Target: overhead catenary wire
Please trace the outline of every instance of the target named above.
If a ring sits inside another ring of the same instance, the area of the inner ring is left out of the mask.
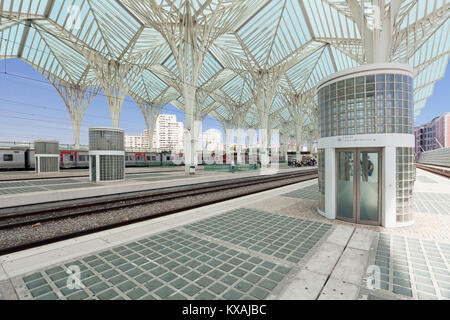
[[[24,105],[32,107],[46,110],[50,110],[63,112],[67,115],[67,109],[64,107],[59,108],[57,107],[51,107],[47,105],[42,105],[15,100],[0,98],[0,102],[12,103],[13,104]],[[61,124],[57,121],[52,121],[45,119],[37,119],[22,117],[9,117],[5,115],[2,115],[2,118],[8,118],[24,120],[33,121],[39,123],[41,123],[32,125],[43,128],[54,128],[58,130],[68,130],[72,131],[72,127],[68,126],[64,128],[57,128],[49,126],[44,126],[40,125],[43,122],[51,124]],[[28,81],[27,85],[37,88],[42,88],[42,85],[33,85],[30,83],[37,83],[42,84],[49,87],[47,88],[53,91],[53,88],[49,82],[44,80],[36,79],[28,76],[16,75],[11,73],[7,73],[6,75],[16,77]],[[170,113],[174,112],[179,114],[184,115],[183,111],[173,107]],[[84,118],[81,125],[82,128],[87,128],[88,126]],[[58,133],[58,136],[63,135],[69,137],[73,137],[73,134],[68,134]],[[96,114],[96,116],[109,121],[110,118]],[[129,124],[135,124],[135,122],[129,121],[121,120],[121,122],[125,122]],[[28,113],[23,113],[14,110],[14,113],[24,114],[31,115]],[[65,120],[70,121],[70,117],[65,118],[59,118]],[[97,125],[99,123],[95,123],[89,122],[93,125]],[[130,100],[129,102],[134,104],[134,101]],[[3,107],[0,107],[0,111]]]
[[[45,80],[42,80],[22,75],[9,72],[8,72],[4,75],[14,77],[22,79],[39,83],[43,84],[47,86],[48,86],[51,91],[54,91],[52,84]],[[185,112],[184,111],[179,109],[175,106],[171,104],[174,108],[172,111],[184,116]],[[130,104],[136,104],[136,102],[132,99],[127,99],[126,97],[124,102],[132,103]],[[98,94],[101,96],[107,96],[102,92]]]
[[[8,72],[6,75],[27,80],[41,83],[48,86],[50,91],[55,91],[51,84],[47,81],[37,79],[20,75]],[[175,109],[173,111],[180,114],[184,114],[185,113],[181,110],[180,110],[174,106]],[[136,103],[132,100],[126,99],[126,101],[125,102],[134,104]],[[53,108],[55,110],[63,110],[67,111],[67,109],[57,108],[59,109]],[[33,104],[26,103],[22,103],[25,104],[31,105]],[[43,107],[47,109],[51,109],[50,108],[42,106]],[[38,86],[33,86],[36,88],[38,88]],[[0,98],[0,100],[5,100],[3,99]],[[103,118],[103,114],[102,116],[98,115]],[[106,119],[110,119],[105,117],[104,117]]]

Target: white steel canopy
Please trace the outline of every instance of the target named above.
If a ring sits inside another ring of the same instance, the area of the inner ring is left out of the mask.
[[[109,0],[0,0],[0,59],[16,57],[25,61],[44,74],[58,90],[63,97],[74,123],[78,127],[87,105],[101,88],[107,96],[114,125],[118,126],[119,117],[125,95],[133,97],[141,108],[149,128],[161,105],[172,103],[186,112],[186,124],[189,131],[193,130],[193,122],[209,114],[221,120],[232,121],[235,126],[283,127],[286,133],[286,123],[302,123],[309,128],[308,134],[315,133],[316,115],[315,89],[318,83],[332,73],[367,63],[386,62],[403,62],[413,66],[415,75],[415,117],[419,115],[433,91],[434,83],[444,76],[450,53],[449,29],[450,5],[449,0],[273,0],[125,0],[121,1]],[[75,91],[83,92],[74,99]]]

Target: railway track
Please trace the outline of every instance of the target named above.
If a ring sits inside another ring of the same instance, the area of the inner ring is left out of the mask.
[[[188,185],[143,191],[57,202],[40,205],[32,205],[0,209],[0,232],[19,230],[23,232],[28,230],[32,234],[22,237],[27,240],[9,241],[12,243],[0,243],[0,254],[7,253],[83,235],[154,218],[211,204],[308,180],[317,178],[317,169],[313,169],[265,176],[255,176],[215,182],[200,183],[195,185]],[[87,216],[94,217],[98,214],[110,214],[113,219],[109,222],[100,226],[94,226],[79,230],[75,228],[69,231],[57,232],[41,232],[45,225],[65,220],[69,223]],[[143,206],[148,213],[137,217],[128,218],[119,214],[126,209]],[[153,207],[163,207],[163,209],[152,210]]]
[[[429,166],[417,163],[416,165],[416,169],[417,168],[433,173],[440,175],[447,178],[450,178],[450,168],[446,168],[442,167],[441,168],[433,166]]]

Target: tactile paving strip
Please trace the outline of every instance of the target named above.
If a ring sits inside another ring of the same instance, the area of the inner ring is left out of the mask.
[[[407,297],[418,299],[450,299],[450,244],[395,235],[380,233],[376,253],[375,265],[380,266],[381,276],[381,289],[387,291]]]
[[[0,189],[0,195],[16,194],[25,193],[30,193],[34,192],[47,191],[47,189],[40,187],[16,187],[14,188],[8,188]]]
[[[27,193],[55,190],[75,189],[98,186],[100,185],[93,183],[88,183],[83,180],[75,179],[43,179],[41,180],[32,180],[24,181],[8,182],[0,183],[0,195],[5,195]]]
[[[413,197],[413,211],[422,213],[439,214],[450,215],[450,194],[440,193],[432,193],[416,192]]]
[[[132,179],[149,178],[155,177],[159,177],[168,176],[168,174],[155,174],[152,173],[148,174],[127,174],[126,177]]]
[[[150,182],[155,181],[163,181],[172,180],[183,179],[192,178],[192,176],[164,176],[166,177],[162,177],[144,178],[133,178],[133,180],[144,181]]]
[[[248,249],[294,263],[298,263],[332,226],[331,224],[311,221],[254,210],[252,209],[241,208],[188,225],[184,226],[186,229]]]
[[[75,184],[70,184],[54,185],[44,186],[49,190],[58,190],[73,189],[91,187],[97,187],[100,185],[93,183],[73,183]]]
[[[0,182],[0,189],[15,187],[22,187],[29,186],[31,185],[24,181],[16,181],[12,182]]]
[[[64,184],[79,183],[83,181],[76,179],[75,179],[44,179],[40,180],[34,180],[26,181],[31,185],[37,185],[41,186],[56,185]]]
[[[177,230],[171,230],[150,237],[92,255],[35,273],[23,277],[24,287],[20,294],[22,299],[66,299],[70,300],[93,299],[227,299],[233,300],[242,299],[265,299],[290,271],[290,267],[268,261]],[[72,289],[68,286],[68,277],[67,269],[71,266],[78,266],[81,272],[80,279],[84,288]]]
[[[300,199],[317,201],[318,199],[318,185],[316,184],[314,185],[313,185],[296,190],[282,195],[282,196]]]

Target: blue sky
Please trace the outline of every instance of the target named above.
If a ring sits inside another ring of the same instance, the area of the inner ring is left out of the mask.
[[[8,59],[0,62],[0,141],[33,141],[37,139],[55,139],[63,143],[73,144],[73,132],[69,114],[60,96],[51,84],[38,72],[33,67],[18,59]],[[88,128],[94,126],[111,126],[111,120],[106,98],[102,91],[94,99],[87,109],[82,123],[80,139],[81,144],[88,144]],[[120,120],[120,127],[124,129],[127,134],[141,134],[146,128],[145,122],[141,112],[135,102],[127,96],[124,103]],[[162,113],[175,114],[178,121],[185,122],[184,112],[170,105],[164,109]],[[220,122],[208,116],[203,123],[203,131],[212,128],[221,128]]]
[[[435,83],[433,94],[427,101],[425,109],[421,113],[417,119],[415,125],[420,125],[429,122],[434,118],[446,112],[450,112],[450,66],[446,68],[446,72],[443,79]]]
[[[29,65],[17,59],[0,60],[0,141],[32,141],[36,139],[55,139],[63,143],[73,144],[73,134],[71,122],[67,111],[61,98],[54,88],[50,85],[42,75]],[[437,82],[432,98],[428,100],[427,105],[417,120],[416,125],[424,123],[445,112],[450,111],[450,68],[447,68],[445,76],[441,81]],[[105,96],[101,92],[88,107],[82,124],[80,141],[82,145],[88,143],[88,128],[92,126],[111,126],[110,115]],[[131,98],[127,97],[124,103],[119,126],[125,130],[126,134],[141,134],[146,128],[143,117],[138,107]],[[178,121],[184,122],[184,112],[169,105],[162,113],[176,114]],[[222,129],[219,122],[208,116],[203,125],[203,130],[214,128]]]

